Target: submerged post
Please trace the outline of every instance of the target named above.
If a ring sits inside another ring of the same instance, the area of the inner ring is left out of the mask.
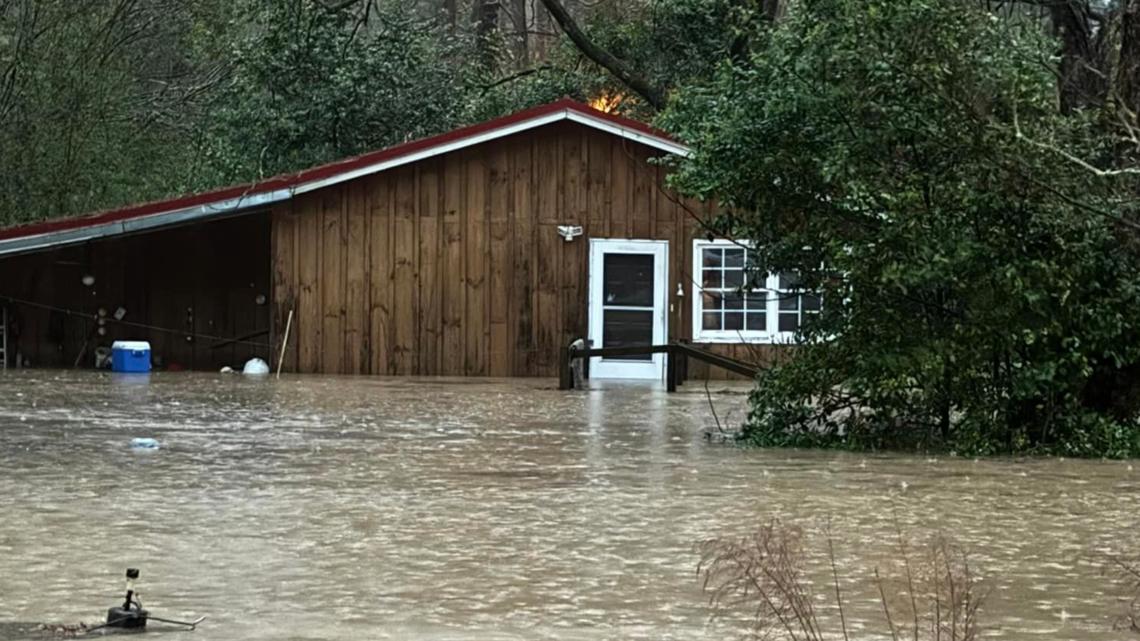
[[[558,363],[559,377],[559,390],[569,390],[573,389],[573,376],[571,370],[571,364],[574,348],[572,344],[560,350]]]
[[[676,346],[670,344],[665,352],[666,364],[666,391],[669,393],[675,392],[677,387],[677,364],[678,358]]]

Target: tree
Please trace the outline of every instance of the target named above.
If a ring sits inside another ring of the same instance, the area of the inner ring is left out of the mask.
[[[44,0],[0,0],[0,135],[0,224],[71,214],[161,195],[188,185],[193,123],[204,99],[225,73],[212,54],[214,30],[226,21],[224,9],[197,2],[106,0],[78,3]]]
[[[594,64],[608,72],[622,86],[636,94],[655,112],[665,107],[669,92],[684,82],[711,77],[719,63],[728,58],[746,55],[752,36],[782,16],[786,7],[784,0],[751,0],[744,2],[729,0],[657,0],[626,8],[618,15],[596,14],[586,27],[581,26],[560,0],[540,0],[576,48]]]
[[[596,45],[582,30],[558,0],[542,0],[544,5],[563,30],[579,49],[594,62],[611,73],[620,81],[638,94],[656,110],[664,106],[665,98],[663,90],[639,74],[625,61],[613,55],[603,48]]]
[[[805,0],[792,6],[777,28],[756,35],[748,58],[724,64],[714,81],[681,88],[663,121],[693,146],[695,154],[680,166],[673,184],[691,195],[718,199],[725,211],[713,229],[754,243],[756,277],[766,272],[796,272],[806,288],[822,292],[826,304],[818,318],[804,327],[795,358],[760,375],[745,436],[757,443],[859,447],[921,447],[980,453],[1032,450],[1085,455],[1136,455],[1140,450],[1136,420],[1140,395],[1140,256],[1135,249],[1137,174],[1124,166],[1117,133],[1097,111],[1059,108],[1057,73],[1049,64],[1056,42],[971,3],[933,3],[922,0]]]
[[[448,63],[447,43],[435,21],[415,17],[391,2],[371,6],[366,25],[348,11],[333,11],[317,0],[256,4],[246,19],[249,28],[234,50],[231,79],[213,101],[204,157],[217,176],[211,182],[256,180],[274,174],[296,170],[450,129],[462,121],[468,88],[464,69]]]

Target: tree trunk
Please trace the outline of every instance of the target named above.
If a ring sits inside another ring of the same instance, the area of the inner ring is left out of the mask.
[[[1060,69],[1060,93],[1062,110],[1066,112],[1102,102],[1106,87],[1103,74],[1103,56],[1094,33],[1094,22],[1087,0],[1061,0],[1049,5],[1049,11],[1054,31],[1061,41],[1062,45]]]
[[[512,17],[514,21],[515,31],[516,36],[515,43],[515,53],[516,69],[524,69],[529,63],[529,26],[527,14],[527,0],[512,0]]]
[[[783,17],[786,7],[784,0],[761,0],[761,10],[765,18],[770,21],[775,22]]]
[[[495,36],[498,30],[499,12],[499,0],[475,0],[473,6],[476,47],[481,65],[484,70],[490,71],[494,70],[496,65]]]
[[[457,0],[444,0],[444,10],[448,33],[449,36],[454,36],[456,31],[458,9],[457,4]]]
[[[1126,0],[1120,11],[1120,43],[1119,58],[1115,78],[1114,95],[1109,97],[1117,102],[1118,107],[1123,107],[1125,111],[1122,115],[1134,127],[1137,121],[1136,115],[1140,109],[1140,0]]]

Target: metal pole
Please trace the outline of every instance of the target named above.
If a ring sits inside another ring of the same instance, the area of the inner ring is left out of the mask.
[[[189,627],[193,631],[196,627],[196,626],[205,620],[205,615],[191,622],[181,621],[157,617],[153,616],[149,616],[148,619],[161,622],[185,626]]]

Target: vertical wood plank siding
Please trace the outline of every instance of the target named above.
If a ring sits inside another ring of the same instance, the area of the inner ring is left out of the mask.
[[[289,309],[295,309],[293,332],[285,369],[303,372],[397,375],[554,376],[558,348],[587,333],[589,238],[643,238],[669,240],[669,331],[671,339],[690,337],[692,239],[698,228],[693,213],[707,214],[700,204],[679,202],[664,190],[665,169],[650,162],[659,151],[571,123],[560,123],[307,194],[275,208],[272,215],[275,339],[278,343]],[[767,346],[727,345],[711,347],[722,353],[749,360],[771,360],[778,352]],[[585,234],[568,243],[557,234],[558,225],[581,225]],[[690,372],[693,378],[725,376],[693,363]],[[675,296],[679,282],[685,297]]]

